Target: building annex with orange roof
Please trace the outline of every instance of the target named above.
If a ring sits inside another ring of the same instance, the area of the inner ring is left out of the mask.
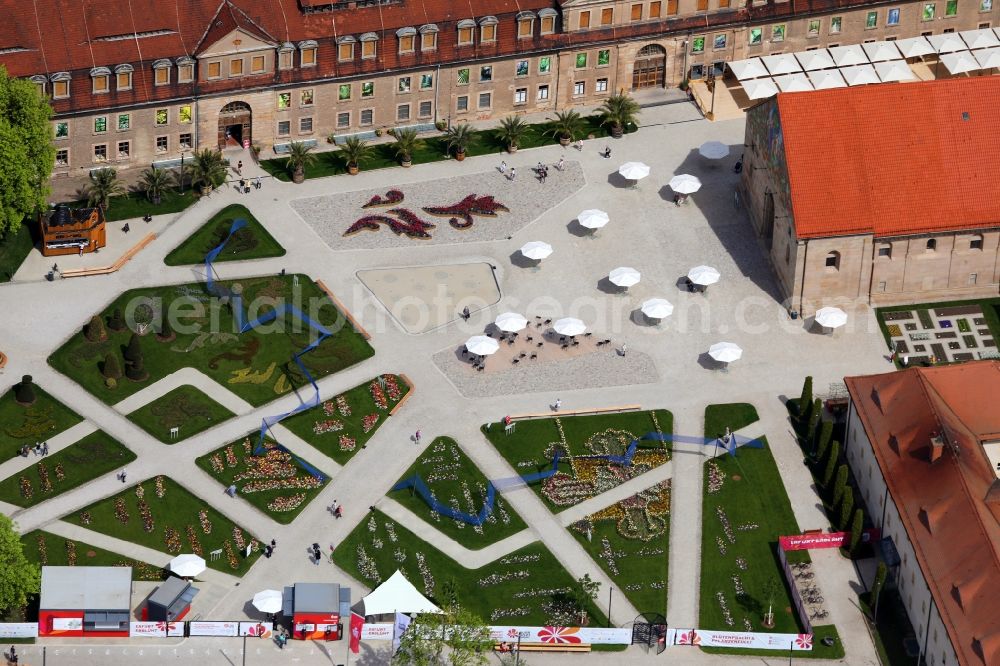
[[[1000,192],[1000,77],[987,76],[895,84],[881,84],[797,93],[782,93],[748,110],[741,188],[755,231],[765,247],[788,308],[808,315],[825,304],[886,305],[996,296],[1000,279],[997,253],[1000,246]]]
[[[1000,663],[1000,414],[994,405],[1000,392],[1000,362],[991,360],[935,367],[914,367],[897,372],[845,379],[851,400],[847,418],[845,454],[861,496],[884,541],[891,540],[899,557],[890,572],[913,626],[922,655],[929,666],[987,666]]]

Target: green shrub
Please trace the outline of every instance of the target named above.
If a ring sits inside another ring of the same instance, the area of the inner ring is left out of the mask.
[[[112,377],[107,377],[105,380],[105,386],[110,390],[114,390],[118,384],[118,380]]]
[[[134,360],[128,363],[126,367],[125,374],[130,380],[137,381],[142,381],[148,378],[148,374],[145,370],[142,356],[140,355]]]
[[[845,531],[848,527],[852,516],[852,512],[854,508],[854,497],[853,490],[850,486],[846,486],[843,492],[843,496],[841,499],[839,517],[837,526],[841,531]]]
[[[817,430],[822,414],[823,409],[821,399],[816,398],[813,403],[809,412],[808,425],[804,434],[806,442],[813,442],[817,436]]]
[[[113,353],[107,353],[102,369],[102,374],[108,379],[116,380],[121,378],[122,372],[117,356]]]
[[[863,528],[863,519],[864,517],[863,510],[859,508],[855,510],[851,526],[851,533],[849,545],[849,550],[851,554],[856,554],[860,545]]]
[[[115,308],[108,321],[108,328],[114,331],[121,331],[125,329],[126,325],[120,308]]]
[[[826,461],[822,482],[823,487],[828,487],[834,475],[839,457],[840,445],[838,441],[833,441]]]
[[[835,507],[839,505],[840,501],[843,497],[845,492],[848,475],[848,466],[845,464],[841,464],[837,471],[836,480],[833,487],[831,502],[831,505]]]
[[[34,403],[36,399],[32,377],[31,375],[24,375],[21,382],[13,386],[15,399],[19,404],[29,405]]]
[[[812,376],[807,376],[804,381],[802,391],[798,401],[798,414],[800,417],[804,416],[806,411],[813,401],[813,380]]]
[[[815,453],[814,456],[816,461],[822,460],[827,451],[832,438],[833,428],[833,423],[830,421],[823,421],[819,428],[814,449]]]
[[[124,359],[130,364],[142,359],[142,352],[139,334],[133,333],[130,338],[125,351],[124,352]]]
[[[107,335],[102,318],[98,315],[94,315],[88,323],[84,327],[84,336],[89,342],[96,343],[102,342],[107,339]]]

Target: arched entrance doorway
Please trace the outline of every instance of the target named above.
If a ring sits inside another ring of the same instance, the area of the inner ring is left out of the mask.
[[[666,59],[666,51],[662,46],[655,44],[650,44],[645,46],[638,52],[633,71],[632,90],[653,87],[663,87],[665,83]]]
[[[229,147],[242,147],[244,143],[252,141],[252,112],[250,106],[244,102],[231,102],[223,107],[220,112],[218,124],[218,143],[220,150]]]

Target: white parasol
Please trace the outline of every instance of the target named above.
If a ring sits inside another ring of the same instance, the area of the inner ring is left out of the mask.
[[[650,172],[650,167],[644,163],[638,162],[628,162],[622,165],[621,165],[618,171],[623,178],[630,180],[639,180],[648,176]]]
[[[277,590],[267,589],[255,594],[252,601],[252,605],[258,610],[264,613],[279,613],[282,609],[282,592]]]
[[[718,270],[709,266],[702,265],[692,268],[689,272],[687,276],[692,283],[704,286],[710,285],[716,283],[720,278],[720,274]]]
[[[499,347],[498,341],[492,338],[482,335],[478,335],[468,339],[465,345],[467,350],[471,353],[480,356],[486,356],[495,353]]]
[[[195,554],[182,554],[173,558],[169,563],[169,570],[180,577],[194,577],[206,570],[206,563],[203,558]]]
[[[609,217],[607,213],[603,211],[595,209],[589,209],[581,212],[577,218],[578,222],[583,226],[587,228],[596,229],[603,227],[609,222]]]
[[[743,351],[738,345],[730,342],[721,342],[715,344],[710,347],[708,353],[713,359],[720,362],[727,363],[741,359]]]
[[[494,324],[502,331],[507,332],[516,332],[524,329],[527,325],[527,319],[518,313],[510,312],[506,312],[496,317]]]
[[[815,317],[815,321],[822,326],[826,328],[837,328],[846,324],[848,316],[843,310],[833,307],[824,307],[817,311]]]
[[[546,258],[552,254],[553,250],[552,246],[547,243],[540,241],[530,241],[520,248],[522,255],[529,259],[536,260],[541,260]]]
[[[627,288],[639,283],[641,276],[640,272],[633,268],[629,267],[620,267],[613,270],[609,273],[609,280],[617,286]]]
[[[730,151],[728,145],[718,141],[707,141],[700,146],[699,150],[699,154],[704,157],[710,159],[721,159],[729,155]]]
[[[645,316],[654,319],[662,319],[671,315],[673,311],[674,307],[669,301],[661,298],[654,298],[646,301],[641,305],[641,310]]]
[[[574,318],[564,318],[556,321],[553,328],[559,335],[573,336],[580,335],[586,331],[586,326],[581,320]]]
[[[686,195],[696,192],[701,188],[701,182],[697,177],[686,174],[680,174],[672,178],[667,185],[675,192]]]

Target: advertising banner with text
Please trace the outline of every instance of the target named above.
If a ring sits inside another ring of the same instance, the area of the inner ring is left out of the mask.
[[[829,533],[819,533],[784,536],[779,536],[779,544],[784,551],[848,547],[850,538],[850,532],[831,532]],[[862,542],[867,543],[878,539],[879,533],[877,529],[867,529],[862,536]]]
[[[188,623],[190,636],[211,636],[234,637],[239,636],[239,622],[233,622],[195,621]]]
[[[130,622],[130,637],[169,637],[184,636],[184,626],[183,622],[140,621],[142,622]]]
[[[812,651],[813,634],[786,634],[751,632],[737,632],[678,628],[675,635],[675,645],[690,645],[704,647],[718,647],[771,650]]]
[[[361,640],[392,640],[394,623],[365,623],[361,631]]]
[[[538,643],[561,644],[631,644],[632,634],[631,629],[575,627],[551,627],[490,626],[490,636],[495,640],[503,642],[517,642],[520,638],[521,642]]]
[[[0,623],[0,638],[38,638],[38,623]]]

